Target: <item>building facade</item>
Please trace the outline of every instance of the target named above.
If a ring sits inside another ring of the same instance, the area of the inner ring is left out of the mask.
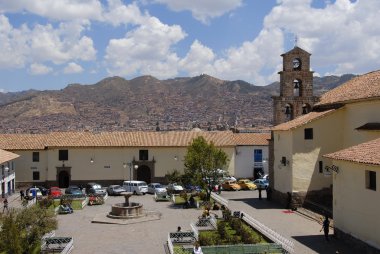
[[[234,133],[236,147],[235,148],[235,170],[234,170],[236,178],[251,178],[255,179],[260,178],[266,174],[268,174],[268,144],[270,137],[270,133]]]
[[[171,132],[113,132],[101,133],[79,132],[67,132],[43,134],[6,134],[0,135],[0,147],[10,151],[16,152],[21,156],[15,160],[18,166],[17,173],[17,183],[28,185],[36,182],[49,186],[58,186],[64,188],[71,184],[84,184],[90,181],[96,181],[105,185],[112,184],[119,184],[124,180],[142,180],[148,182],[166,182],[165,175],[174,170],[184,173],[184,157],[190,144],[194,138],[202,136],[209,142],[213,142],[215,146],[223,150],[228,155],[228,163],[225,169],[230,175],[236,175],[236,135],[230,131],[175,131]],[[247,168],[239,168],[239,175],[253,177],[252,165]],[[256,142],[250,137],[254,134],[249,134],[238,140],[249,139],[244,143]],[[259,146],[264,149],[265,145]]]
[[[332,185],[331,170],[332,160],[324,155],[380,137],[380,116],[379,112],[380,106],[380,71],[375,71],[355,78],[321,96],[320,101],[314,105],[313,111],[288,122],[275,126],[272,130],[273,151],[271,173],[273,178],[272,186],[274,190],[273,197],[282,203],[287,203],[291,194],[293,206],[317,205],[332,212]]]
[[[0,186],[1,186],[0,190],[0,194],[2,198],[4,198],[15,193],[15,181],[16,177],[15,170],[15,165],[14,160],[19,157],[19,155],[6,151],[0,149]]]
[[[359,247],[362,253],[380,253],[380,235],[376,233],[380,227],[380,221],[378,218],[380,211],[380,204],[376,201],[380,200],[380,192],[379,188],[380,174],[380,138],[354,146],[329,154],[325,155],[326,158],[332,159],[332,163],[333,167],[331,167],[333,183],[333,203],[334,225],[334,232],[338,237],[343,238]]]

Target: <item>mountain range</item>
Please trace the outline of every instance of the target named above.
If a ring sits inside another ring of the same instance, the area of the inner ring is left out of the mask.
[[[64,89],[42,91],[32,90],[9,93],[0,93],[0,133],[42,133],[52,131],[76,131],[80,130],[103,131],[151,130],[186,130],[196,127],[212,130],[219,129],[227,129],[235,125],[239,128],[263,128],[271,126],[272,116],[272,101],[271,96],[278,95],[280,83],[276,82],[266,86],[256,86],[241,80],[231,81],[221,80],[205,74],[194,77],[185,77],[163,80],[159,80],[151,76],[142,76],[129,80],[119,77],[112,77],[106,78],[93,85],[71,84]],[[319,95],[347,81],[355,76],[351,74],[339,76],[314,77],[314,94]]]

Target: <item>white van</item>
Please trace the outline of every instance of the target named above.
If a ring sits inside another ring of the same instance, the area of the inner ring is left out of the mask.
[[[131,193],[136,194],[140,195],[142,194],[145,195],[148,191],[148,187],[146,182],[144,181],[124,181],[123,184],[123,186],[127,192],[133,192]]]

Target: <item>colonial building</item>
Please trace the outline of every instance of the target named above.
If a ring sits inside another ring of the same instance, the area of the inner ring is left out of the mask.
[[[313,111],[288,122],[275,126],[272,131],[273,151],[271,173],[273,182],[271,183],[274,190],[274,198],[286,204],[289,194],[295,206],[304,205],[305,200],[311,204],[318,204],[322,207],[332,207],[332,183],[331,172],[333,161],[328,157],[322,156],[380,137],[380,71],[375,71],[355,78],[321,96],[320,101],[314,105]]]
[[[380,234],[377,233],[380,227],[380,221],[378,217],[380,213],[380,206],[378,201],[380,200],[380,190],[378,183],[380,180],[380,138],[367,142],[325,155],[326,158],[332,159],[333,167],[331,167],[333,178],[333,203],[334,225],[334,233],[339,237],[343,237],[359,246],[363,253],[380,253]]]
[[[38,182],[51,186],[56,185],[60,187],[66,187],[71,184],[83,184],[89,181],[96,181],[103,184],[120,183],[124,180],[132,179],[137,180],[143,180],[147,182],[164,182],[166,173],[175,170],[184,172],[184,157],[188,147],[194,138],[202,136],[209,142],[213,142],[215,146],[223,150],[228,156],[229,161],[225,169],[231,175],[249,177],[253,177],[254,155],[249,153],[247,161],[251,160],[252,165],[236,165],[236,139],[248,146],[256,146],[256,140],[261,148],[265,146],[261,140],[250,138],[250,135],[268,135],[266,134],[252,134],[241,136],[230,131],[173,131],[169,132],[110,132],[102,133],[80,132],[64,132],[44,134],[0,134],[0,147],[6,150],[17,152],[21,156],[16,160],[17,166],[17,184],[28,184]]]
[[[0,190],[0,194],[3,198],[14,193],[15,187],[15,168],[14,159],[18,158],[20,156],[19,155],[6,151],[0,149],[0,169],[1,167],[0,176],[0,182],[1,186]]]

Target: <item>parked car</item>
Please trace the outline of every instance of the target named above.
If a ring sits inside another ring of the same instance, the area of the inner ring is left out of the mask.
[[[102,195],[102,196],[106,195],[106,191],[104,190],[100,184],[94,182],[90,182],[89,184],[88,182],[85,188],[86,194],[91,194]]]
[[[26,199],[30,199],[30,200],[36,197],[37,199],[41,199],[43,195],[42,194],[41,190],[39,188],[35,187],[31,187],[26,190],[25,197]]]
[[[148,187],[146,182],[144,181],[124,181],[122,186],[124,187],[127,192],[131,192],[136,195],[145,195],[148,191]]]
[[[123,187],[119,185],[111,185],[107,187],[107,191],[108,195],[115,195],[113,196],[121,195],[122,192],[126,192],[126,189]]]
[[[266,189],[269,185],[269,181],[265,179],[257,179],[252,182],[255,184],[256,184],[257,188]]]
[[[248,190],[252,190],[257,189],[257,186],[248,179],[240,179],[237,183],[240,185],[241,189]]]
[[[222,186],[223,190],[234,190],[236,191],[241,190],[240,184],[239,186],[235,181],[227,180],[222,183]]]
[[[60,188],[56,187],[50,187],[49,190],[49,196],[54,198],[58,198],[58,197],[62,196],[63,193],[62,192]]]
[[[39,188],[42,194],[42,196],[47,196],[48,195],[49,189],[45,188],[47,187],[36,185],[38,186],[34,186],[38,188]]]
[[[178,193],[184,190],[184,188],[180,185],[176,183],[170,183],[167,187],[168,194],[169,193]]]
[[[83,194],[82,190],[77,186],[76,185],[73,185],[69,186],[69,187],[65,189],[65,194],[78,195]]]
[[[163,194],[163,193],[167,192],[167,190],[164,186],[159,183],[151,183],[149,184],[148,185],[148,193],[152,194],[157,193]]]
[[[195,185],[192,185],[188,184],[190,185],[185,185],[185,189],[188,191],[193,192],[201,192],[202,190],[203,189],[199,186]]]

